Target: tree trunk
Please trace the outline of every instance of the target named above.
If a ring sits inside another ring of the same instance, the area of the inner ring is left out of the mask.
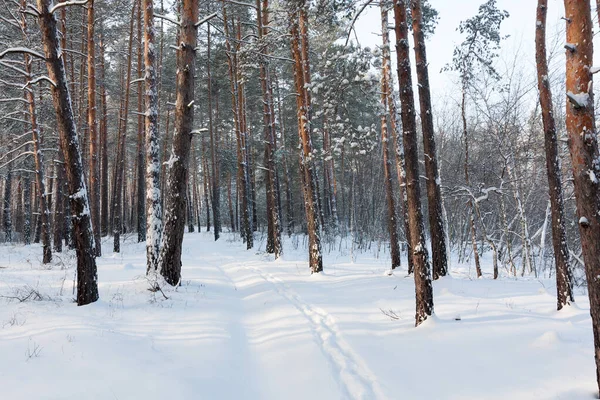
[[[138,48],[137,71],[137,76],[138,82],[137,86],[138,104],[138,136],[137,159],[136,163],[137,167],[137,177],[136,181],[137,185],[136,194],[137,207],[136,212],[136,223],[138,238],[138,242],[142,242],[146,241],[146,234],[147,230],[146,223],[146,194],[145,164],[145,122],[143,113],[143,98],[142,65],[143,61],[142,56],[143,51],[142,38],[142,4],[142,0],[139,0],[138,9]]]
[[[323,270],[322,256],[320,238],[320,231],[315,180],[313,153],[311,135],[311,104],[308,89],[310,82],[310,76],[308,54],[308,34],[306,4],[306,0],[300,0],[294,4],[290,14],[291,32],[291,51],[294,62],[293,67],[296,92],[297,106],[298,131],[301,148],[300,157],[300,168],[303,186],[305,212],[309,242],[309,267],[312,273],[317,273]]]
[[[234,52],[230,42],[229,24],[227,16],[227,9],[223,5],[223,11],[224,29],[226,40],[227,55],[232,103],[232,108],[234,119],[234,127],[236,136],[237,150],[237,162],[238,166],[237,175],[237,179],[238,185],[236,185],[241,202],[242,212],[241,211],[242,221],[240,231],[242,237],[246,243],[248,249],[253,248],[253,234],[249,196],[250,190],[247,155],[244,126],[242,118],[243,108],[240,99],[238,79],[237,51],[239,48],[239,43]]]
[[[96,86],[95,63],[95,54],[94,29],[95,23],[94,0],[90,0],[87,5],[87,32],[88,48],[87,57],[88,79],[88,113],[89,149],[90,201],[91,218],[95,243],[96,256],[101,256],[100,206],[100,193],[98,159],[98,142],[96,113]]]
[[[462,92],[461,109],[461,117],[463,125],[463,136],[465,153],[464,170],[465,182],[467,186],[470,186],[469,165],[469,148],[468,133],[466,115],[466,86],[463,82]],[[477,243],[477,234],[474,215],[475,215],[475,208],[470,196],[467,205],[469,216],[469,229],[474,258],[476,268],[477,278],[481,277],[482,273],[480,263],[480,258]]]
[[[572,163],[576,204],[583,258],[584,259],[590,304],[590,312],[592,319],[597,375],[597,380],[600,388],[600,240],[600,187],[598,181],[600,174],[600,157],[596,135],[595,126],[591,68],[593,59],[592,25],[590,3],[586,1],[565,0],[566,34],[566,42],[573,45],[574,51],[567,50],[566,61],[566,87],[568,99],[566,109],[566,123],[569,149]]]
[[[538,85],[545,138],[546,164],[549,188],[552,222],[552,238],[556,271],[557,293],[557,309],[559,310],[574,301],[572,289],[572,277],[564,221],[564,209],[557,140],[557,135],[553,111],[552,96],[548,78],[548,68],[546,54],[546,30],[547,0],[538,0],[536,23],[536,58]]]
[[[127,73],[127,77],[125,83],[124,97],[123,106],[119,123],[119,142],[115,167],[115,178],[113,188],[113,194],[112,198],[114,214],[113,225],[113,252],[120,252],[120,235],[123,229],[123,215],[124,209],[123,204],[123,193],[126,186],[125,182],[125,171],[126,139],[129,105],[130,89],[131,85],[133,33],[136,7],[139,2],[135,2],[132,10],[130,23],[127,64],[126,63]]]
[[[170,285],[178,285],[181,279],[181,254],[183,237],[185,225],[185,209],[187,197],[186,191],[189,171],[189,157],[192,135],[194,111],[194,92],[195,60],[197,40],[198,0],[183,0],[180,27],[180,35],[177,56],[177,88],[175,112],[175,128],[172,149],[166,176],[165,211],[165,224],[159,261],[161,274]]]
[[[425,35],[422,28],[423,18],[421,4],[421,0],[411,0],[411,9],[413,34],[419,97],[421,122],[423,137],[425,170],[427,181],[426,185],[428,202],[429,223],[431,240],[433,275],[434,280],[446,275],[448,271],[446,245],[442,207],[442,200],[434,130],[428,69],[425,42]]]
[[[268,233],[266,252],[274,254],[276,259],[280,257],[282,252],[281,234],[276,183],[276,166],[274,158],[275,148],[275,125],[272,92],[270,74],[267,56],[269,52],[266,43],[263,43],[268,32],[268,27],[270,23],[268,9],[269,5],[267,0],[256,0],[257,10],[258,36],[261,43],[261,57],[259,62],[261,86],[263,98],[263,118],[265,141],[265,165],[266,185]]]
[[[213,124],[212,89],[212,79],[210,66],[211,62],[211,57],[210,53],[211,47],[211,35],[210,24],[207,27],[207,64],[208,108],[209,128],[211,151],[212,175],[212,207],[214,227],[214,235],[215,241],[219,239],[221,229],[220,206],[220,196],[219,167],[217,159],[217,147],[218,143],[215,137]]]
[[[394,0],[394,6],[396,41],[397,58],[401,105],[401,113],[406,166],[406,185],[409,221],[416,295],[416,327],[424,321],[433,313],[433,297],[431,277],[431,270],[424,235],[423,219],[420,201],[420,190],[418,164],[416,130],[416,123],[409,53],[408,36],[407,13],[405,0]]]
[[[60,56],[61,52],[58,40],[57,22],[54,16],[50,11],[51,0],[37,0],[37,8],[40,14],[39,21],[49,77],[54,83],[51,87],[53,102],[57,119],[61,145],[65,160],[69,185],[70,200],[77,257],[77,305],[83,305],[95,302],[98,298],[97,276],[94,246],[94,242],[86,184],[76,128],[74,120],[64,66]]]
[[[3,216],[2,220],[4,233],[4,240],[9,243],[12,242],[12,232],[13,228],[12,224],[11,205],[12,181],[12,159],[7,165],[6,171],[4,191],[3,200]],[[11,153],[12,147],[9,145],[7,149],[7,153]]]
[[[144,38],[145,90],[146,96],[145,103],[146,107],[145,120],[146,174],[145,182],[146,200],[146,239],[147,273],[156,272],[158,267],[158,259],[160,248],[162,228],[162,216],[160,182],[159,178],[160,168],[159,158],[158,129],[158,99],[156,67],[155,38],[153,7],[153,0],[144,0]]]
[[[397,232],[396,205],[393,192],[389,148],[389,143],[387,122],[388,110],[388,94],[391,90],[388,79],[390,75],[389,54],[389,42],[388,11],[383,0],[380,3],[383,46],[382,53],[381,100],[382,105],[381,116],[381,136],[383,155],[383,160],[384,182],[388,212],[388,227],[390,242],[391,268],[394,269],[401,265],[400,254]]]
[[[101,207],[100,214],[100,226],[101,236],[108,236],[108,230],[109,205],[108,190],[109,186],[108,181],[108,122],[106,85],[105,68],[105,46],[102,19],[100,19],[100,72],[100,92],[102,112],[102,118],[100,122],[100,151],[101,155],[100,164],[100,203]]]

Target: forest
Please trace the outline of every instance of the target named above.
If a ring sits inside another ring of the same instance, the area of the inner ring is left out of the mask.
[[[517,5],[501,0],[399,0],[2,0],[0,11],[0,347],[0,381],[8,381],[7,398],[249,398],[386,399],[599,398],[600,385],[600,155],[595,120],[594,76],[600,69],[594,50],[600,25],[600,0],[534,0]],[[32,379],[27,388],[17,383]]]

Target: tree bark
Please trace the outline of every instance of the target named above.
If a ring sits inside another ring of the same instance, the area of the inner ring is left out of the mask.
[[[207,64],[208,107],[209,128],[211,151],[212,175],[212,192],[212,207],[214,227],[214,235],[215,241],[219,239],[221,230],[220,203],[220,198],[219,165],[217,159],[217,147],[218,143],[215,134],[213,125],[212,88],[212,79],[210,66],[211,62],[211,35],[210,24],[207,27]]]
[[[394,269],[401,265],[397,229],[396,206],[393,192],[389,148],[389,143],[387,121],[389,105],[388,102],[388,94],[391,90],[388,78],[390,76],[389,53],[389,38],[388,13],[387,6],[383,0],[380,2],[383,45],[382,57],[381,96],[382,109],[381,110],[381,136],[383,156],[383,160],[384,182],[388,212],[388,227],[390,242],[391,268]]]
[[[546,54],[546,32],[547,0],[538,0],[535,41],[536,45],[536,60],[538,85],[545,138],[546,165],[548,180],[552,222],[552,239],[556,272],[557,292],[557,310],[561,310],[565,306],[574,301],[572,289],[572,277],[564,221],[564,209],[558,150],[556,127],[553,112],[552,96],[548,76],[548,68]]]
[[[87,6],[87,34],[88,46],[87,58],[88,80],[88,113],[89,147],[90,203],[91,217],[94,236],[96,256],[101,256],[100,206],[100,189],[98,159],[98,147],[96,97],[95,38],[95,23],[94,0],[89,0]]]
[[[146,176],[145,180],[146,202],[146,239],[147,273],[157,272],[162,230],[162,219],[161,196],[159,175],[160,171],[158,132],[158,94],[157,85],[154,20],[153,9],[153,0],[144,0],[144,51],[146,107],[145,120]]]
[[[313,151],[311,136],[311,99],[308,90],[310,83],[310,76],[308,54],[308,34],[306,5],[306,0],[291,1],[290,21],[291,29],[291,50],[293,61],[294,80],[296,89],[298,130],[301,147],[300,158],[300,168],[303,186],[305,212],[309,242],[309,267],[312,273],[320,273],[323,269],[322,256],[320,238],[320,231],[314,168]]]
[[[426,54],[425,35],[422,27],[423,19],[421,0],[411,0],[411,6],[412,24],[420,109],[421,122],[423,137],[425,170],[427,181],[426,185],[428,202],[428,208],[432,253],[433,279],[447,275],[448,270],[446,244],[442,208],[442,200],[434,130],[429,81],[428,66]]]
[[[142,44],[142,27],[143,23],[142,10],[142,5],[146,5],[142,0],[138,0],[138,46],[137,69],[137,76],[138,82],[137,86],[138,106],[138,118],[137,125],[138,133],[137,162],[136,160],[137,169],[136,173],[137,177],[136,182],[137,186],[136,193],[136,225],[138,237],[138,242],[145,242],[147,230],[146,211],[146,196],[145,161],[145,151],[146,147],[145,138],[145,121],[143,111],[143,102],[144,96],[143,92],[142,71],[143,55],[145,48]],[[144,18],[146,12],[144,9]]]
[[[261,56],[259,61],[260,77],[263,100],[263,118],[265,142],[265,164],[267,208],[268,234],[266,252],[274,254],[276,259],[280,257],[282,253],[281,233],[279,215],[279,210],[277,197],[276,178],[276,166],[274,158],[275,148],[275,124],[272,91],[269,67],[267,56],[269,52],[265,37],[269,34],[268,29],[269,23],[268,0],[256,0],[258,29],[258,34]]]
[[[592,84],[593,41],[591,13],[589,1],[565,0],[566,34],[566,41],[574,47],[566,51],[566,89],[569,100],[566,105],[566,123],[574,182],[574,188],[582,251],[585,266],[593,330],[597,380],[600,388],[600,240],[600,188],[598,180],[600,176],[600,157],[595,129],[594,106]],[[583,97],[586,101],[576,100]]]
[[[198,0],[183,0],[180,27],[180,35],[177,56],[177,88],[175,112],[175,128],[171,153],[171,157],[168,162],[165,201],[165,226],[162,239],[162,245],[159,260],[160,272],[167,282],[172,285],[178,285],[181,279],[181,254],[183,237],[185,225],[185,209],[187,197],[187,186],[189,170],[189,156],[191,144],[194,112],[194,84],[197,38]]]
[[[87,191],[77,132],[74,120],[64,66],[60,56],[61,52],[58,40],[57,22],[54,16],[50,11],[51,0],[37,0],[37,8],[40,14],[39,21],[49,78],[55,83],[51,87],[53,102],[57,118],[61,145],[65,159],[69,184],[70,201],[77,256],[77,305],[84,305],[94,302],[98,299],[97,274],[95,258],[94,243]]]
[[[420,191],[416,131],[416,123],[409,54],[407,13],[405,0],[394,0],[394,6],[397,60],[401,103],[401,113],[406,166],[406,185],[409,221],[416,295],[416,327],[424,321],[433,313],[433,295],[431,277],[431,270],[424,235],[423,219],[420,201]]]
[[[137,8],[138,2],[135,2],[132,10],[130,24],[127,61],[126,65],[127,71],[127,77],[124,84],[125,85],[123,106],[119,122],[119,134],[118,138],[119,142],[115,166],[115,178],[113,186],[113,194],[112,199],[114,216],[113,219],[113,252],[120,252],[120,235],[123,229],[123,216],[124,212],[123,199],[123,193],[126,186],[125,182],[125,165],[127,124],[128,120],[130,90],[131,84],[133,35],[135,16],[135,12]]]

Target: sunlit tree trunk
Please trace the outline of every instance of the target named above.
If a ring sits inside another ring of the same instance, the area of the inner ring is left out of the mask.
[[[433,111],[431,103],[431,97],[427,59],[426,55],[425,36],[422,25],[423,21],[423,15],[421,5],[421,0],[411,0],[411,10],[418,88],[420,107],[420,114],[423,137],[425,173],[427,178],[426,184],[428,203],[429,224],[431,240],[433,275],[433,280],[446,275],[448,271],[446,244],[446,238],[444,230],[444,223],[442,209],[442,201],[437,154],[433,121]]]
[[[61,52],[58,40],[57,22],[50,10],[52,4],[51,0],[37,0],[37,8],[40,14],[39,21],[49,78],[55,83],[51,87],[53,103],[56,114],[61,145],[65,160],[69,185],[69,194],[76,247],[77,261],[77,305],[83,305],[95,302],[98,298],[97,274],[96,267],[94,243],[88,198],[79,144],[63,62],[60,56]]]
[[[566,52],[566,87],[568,100],[566,107],[566,123],[569,149],[572,163],[574,189],[583,257],[585,266],[592,321],[597,372],[597,380],[600,388],[600,239],[600,188],[598,180],[600,176],[600,156],[596,134],[592,85],[593,41],[592,25],[590,5],[589,1],[573,0],[565,0],[566,34],[566,42],[570,45]]]
[[[546,54],[546,30],[547,0],[538,0],[536,23],[536,56],[538,87],[545,135],[546,166],[549,186],[549,192],[552,221],[552,237],[556,272],[557,292],[557,309],[561,310],[564,306],[574,301],[572,289],[572,282],[571,269],[565,229],[563,197],[558,151],[557,135],[553,111],[552,97],[548,75],[548,68]]]
[[[192,135],[194,112],[194,84],[197,38],[198,0],[183,0],[180,22],[180,35],[177,56],[177,87],[175,113],[175,128],[166,179],[164,227],[159,263],[160,273],[170,285],[178,285],[181,278],[181,254],[183,237],[185,225],[185,209],[187,197],[187,186],[189,171],[189,157]]]
[[[433,312],[433,295],[431,277],[431,268],[424,236],[423,218],[421,209],[420,196],[419,171],[418,167],[416,122],[414,106],[414,101],[409,54],[407,13],[405,0],[394,0],[394,6],[396,41],[396,48],[400,91],[403,138],[406,166],[406,184],[409,224],[414,270],[416,297],[416,322],[417,326],[427,319]]]

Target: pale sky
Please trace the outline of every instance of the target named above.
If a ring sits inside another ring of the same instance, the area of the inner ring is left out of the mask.
[[[441,73],[440,70],[451,61],[454,47],[464,39],[456,29],[462,20],[472,17],[477,13],[479,5],[486,0],[430,0],[431,5],[439,11],[439,19],[434,35],[428,38],[426,43],[432,94],[435,100],[436,94],[443,96],[454,88],[455,77],[448,73]],[[506,60],[512,60],[516,52],[520,53],[519,62],[522,69],[531,70],[531,74],[535,74],[535,46],[536,0],[497,0],[498,8],[506,10],[510,13],[510,17],[503,22],[501,28],[502,35],[511,35],[503,41],[500,58]],[[378,5],[365,10],[357,22],[356,27],[358,37],[362,46],[374,47],[380,45],[381,40],[380,31],[380,12]],[[549,45],[558,36],[561,48],[565,41],[564,34],[564,21],[560,19],[564,14],[564,7],[563,0],[548,0],[547,39]],[[600,42],[595,40],[595,65],[599,65]],[[594,31],[598,32],[595,5],[591,11],[594,19]],[[393,22],[393,12],[389,13],[390,26]],[[564,50],[559,48],[559,56],[564,58]],[[393,29],[390,33],[393,44],[394,33]],[[413,56],[412,47],[412,35],[411,38],[411,56]],[[534,80],[536,75],[531,75]],[[351,40],[356,36],[352,35]]]

